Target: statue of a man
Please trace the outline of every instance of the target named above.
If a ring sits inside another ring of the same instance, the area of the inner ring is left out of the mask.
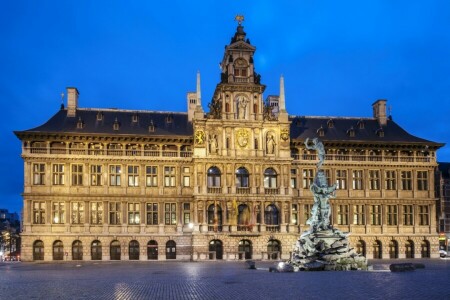
[[[317,168],[320,169],[325,159],[325,150],[323,144],[318,138],[315,138],[311,141],[313,141],[313,145],[311,147],[309,144],[309,138],[307,138],[304,143],[307,150],[316,150],[318,155],[319,161],[317,165]]]
[[[267,136],[267,140],[266,144],[267,148],[267,153],[269,154],[273,154],[275,153],[275,149],[276,143],[275,141],[272,133],[269,133]]]
[[[336,185],[328,186],[327,183],[325,174],[323,170],[319,170],[314,179],[314,181],[310,188],[310,189],[314,196],[314,202],[313,207],[311,211],[311,216],[307,222],[311,227],[312,231],[322,230],[326,230],[331,227],[330,222],[331,210],[329,200],[331,198],[335,198],[336,189]]]
[[[238,118],[241,119],[245,119],[245,115],[247,103],[247,101],[245,97],[242,96],[238,98]]]
[[[218,147],[217,137],[216,134],[212,134],[214,135],[210,136],[210,152],[214,154],[217,153]]]

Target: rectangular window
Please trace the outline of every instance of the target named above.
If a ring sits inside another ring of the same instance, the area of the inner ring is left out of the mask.
[[[428,175],[427,171],[417,171],[417,189],[420,191],[427,191],[428,189]]]
[[[64,224],[65,222],[65,202],[53,202],[52,205],[52,219],[54,224]]]
[[[46,205],[45,201],[34,201],[33,204],[33,224],[45,224],[46,209]]]
[[[91,220],[91,224],[98,225],[104,224],[103,223],[103,202],[91,202],[90,205]]]
[[[395,226],[398,225],[398,209],[397,205],[387,205],[387,225]]]
[[[139,186],[139,166],[128,166],[128,186],[132,187],[136,187]]]
[[[412,190],[412,172],[410,171],[402,171],[401,174],[401,189],[404,190]]]
[[[294,225],[298,225],[298,204],[292,204],[291,222]]]
[[[189,187],[190,185],[190,176],[183,176],[183,187]]]
[[[183,223],[185,224],[189,224],[191,221],[190,204],[191,203],[183,203]]]
[[[379,170],[369,170],[369,189],[372,190],[379,190],[380,188],[380,174]]]
[[[53,164],[52,169],[53,170],[52,177],[52,181],[53,185],[64,185],[65,183],[64,177],[65,179],[64,172],[64,164]]]
[[[110,165],[110,185],[113,186],[120,186],[121,184],[121,165]]]
[[[128,224],[133,225],[139,225],[140,223],[140,203],[128,203]]]
[[[91,174],[91,185],[94,186],[102,186],[102,165],[92,165],[90,166]]]
[[[81,164],[73,164],[72,166],[71,164],[72,180],[72,185],[76,186],[80,186],[83,185],[83,165]]]
[[[365,209],[364,205],[353,205],[353,224],[356,225],[365,225]]]
[[[164,186],[167,187],[175,187],[175,167],[164,166]]]
[[[84,224],[84,202],[73,202],[72,201],[71,206],[72,224]]]
[[[43,163],[34,163],[33,166],[33,185],[44,185],[45,183],[45,164]]]
[[[110,202],[109,205],[109,223],[112,225],[119,225],[122,223],[121,218],[122,217],[121,204],[120,202]]]
[[[291,169],[291,177],[290,182],[291,188],[295,189],[296,187],[297,189],[297,179],[296,177],[297,173],[297,169]]]
[[[403,225],[411,226],[414,224],[413,221],[413,206],[411,205],[404,205],[403,208]]]
[[[337,224],[340,225],[348,225],[349,213],[349,206],[347,205],[338,205],[337,208]]]
[[[388,170],[386,171],[385,172],[385,189],[388,190],[396,190],[396,171],[392,170]]]
[[[347,171],[345,170],[336,170],[336,183],[337,189],[347,189]]]
[[[158,204],[156,203],[148,203],[146,204],[147,220],[147,225],[157,225],[159,224],[158,217]]]
[[[429,225],[429,207],[425,205],[420,205],[419,207],[418,205],[419,213],[419,225],[426,226],[424,225]]]
[[[381,205],[371,205],[370,208],[370,216],[371,220],[370,225],[381,225]]]
[[[353,189],[356,190],[363,190],[363,170],[353,170],[352,175],[353,173]]]
[[[303,188],[305,189],[309,189],[313,182],[314,178],[314,170],[312,169],[303,169]]]
[[[158,176],[157,178],[158,167],[156,166],[146,166],[146,186],[149,187],[156,187],[158,184]]]
[[[311,216],[312,204],[305,204],[304,206],[303,204],[304,210],[304,220],[305,224],[306,224],[308,220],[309,220]]]
[[[165,225],[175,225],[177,224],[176,217],[176,203],[165,203]]]

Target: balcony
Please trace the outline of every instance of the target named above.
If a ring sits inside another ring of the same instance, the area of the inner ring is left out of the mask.
[[[236,194],[250,194],[250,188],[248,187],[237,187],[236,190]]]
[[[358,162],[362,161],[381,162],[401,162],[408,163],[415,162],[424,163],[435,162],[435,157],[431,156],[419,156],[421,155],[413,156],[403,156],[381,155],[372,155],[350,154],[326,154],[326,161],[351,161]],[[291,156],[294,160],[303,161],[314,161],[319,160],[315,154],[304,154],[292,153]]]
[[[207,187],[207,193],[216,194],[217,194],[221,193],[222,189],[221,187]]]
[[[79,155],[98,156],[102,155],[113,156],[121,156],[134,157],[138,156],[155,157],[171,157],[188,158],[192,157],[192,151],[154,150],[147,150],[129,149],[125,150],[119,149],[109,149],[105,150],[101,149],[96,149],[62,148],[29,147],[25,147],[23,153],[26,154],[58,154]]]
[[[278,188],[265,188],[264,191],[265,189],[265,194],[268,195],[273,195],[280,194],[280,189]]]

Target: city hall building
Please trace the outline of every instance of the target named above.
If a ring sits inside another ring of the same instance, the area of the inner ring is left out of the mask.
[[[325,171],[330,185],[337,184],[336,198],[331,199],[333,227],[352,233],[350,239],[353,247],[368,258],[417,258],[438,256],[434,171],[436,167],[436,151],[443,145],[410,135],[386,114],[386,100],[379,100],[366,110],[373,110],[372,117],[351,118],[298,116],[286,111],[286,101],[282,77],[278,96],[263,97],[265,88],[254,66],[255,46],[250,43],[240,22],[230,44],[226,46],[221,63],[221,78],[208,105],[209,111],[203,111],[199,74],[195,92],[187,93],[187,112],[83,108],[76,88],[67,88],[67,107],[63,106],[45,123],[33,129],[14,132],[21,141],[24,167],[22,254],[23,261],[90,260],[202,260],[288,259],[300,233],[310,228],[306,225],[313,203],[313,195],[309,189],[315,175],[317,159],[316,153],[305,148],[304,141],[308,138],[320,138],[326,149]]]

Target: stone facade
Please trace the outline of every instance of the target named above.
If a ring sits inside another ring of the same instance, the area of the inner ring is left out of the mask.
[[[222,75],[206,114],[203,110],[199,74],[196,92],[187,93],[187,113],[177,113],[79,108],[77,88],[68,88],[68,109],[63,107],[46,123],[36,128],[15,133],[21,141],[24,164],[22,259],[26,261],[113,259],[160,260],[251,259],[288,259],[299,234],[310,227],[305,224],[313,201],[309,188],[315,174],[316,155],[305,148],[303,143],[306,138],[320,137],[327,150],[327,162],[323,167],[329,181],[338,184],[337,198],[331,200],[333,227],[351,232],[350,240],[355,249],[370,258],[438,257],[438,235],[436,231],[436,203],[433,172],[436,165],[436,150],[443,145],[410,136],[386,115],[386,100],[374,102],[372,118],[322,118],[289,116],[285,106],[284,81],[281,77],[276,111],[264,103],[261,76],[254,71],[253,56],[256,49],[247,39],[240,24],[231,42],[226,47],[221,65]]]

